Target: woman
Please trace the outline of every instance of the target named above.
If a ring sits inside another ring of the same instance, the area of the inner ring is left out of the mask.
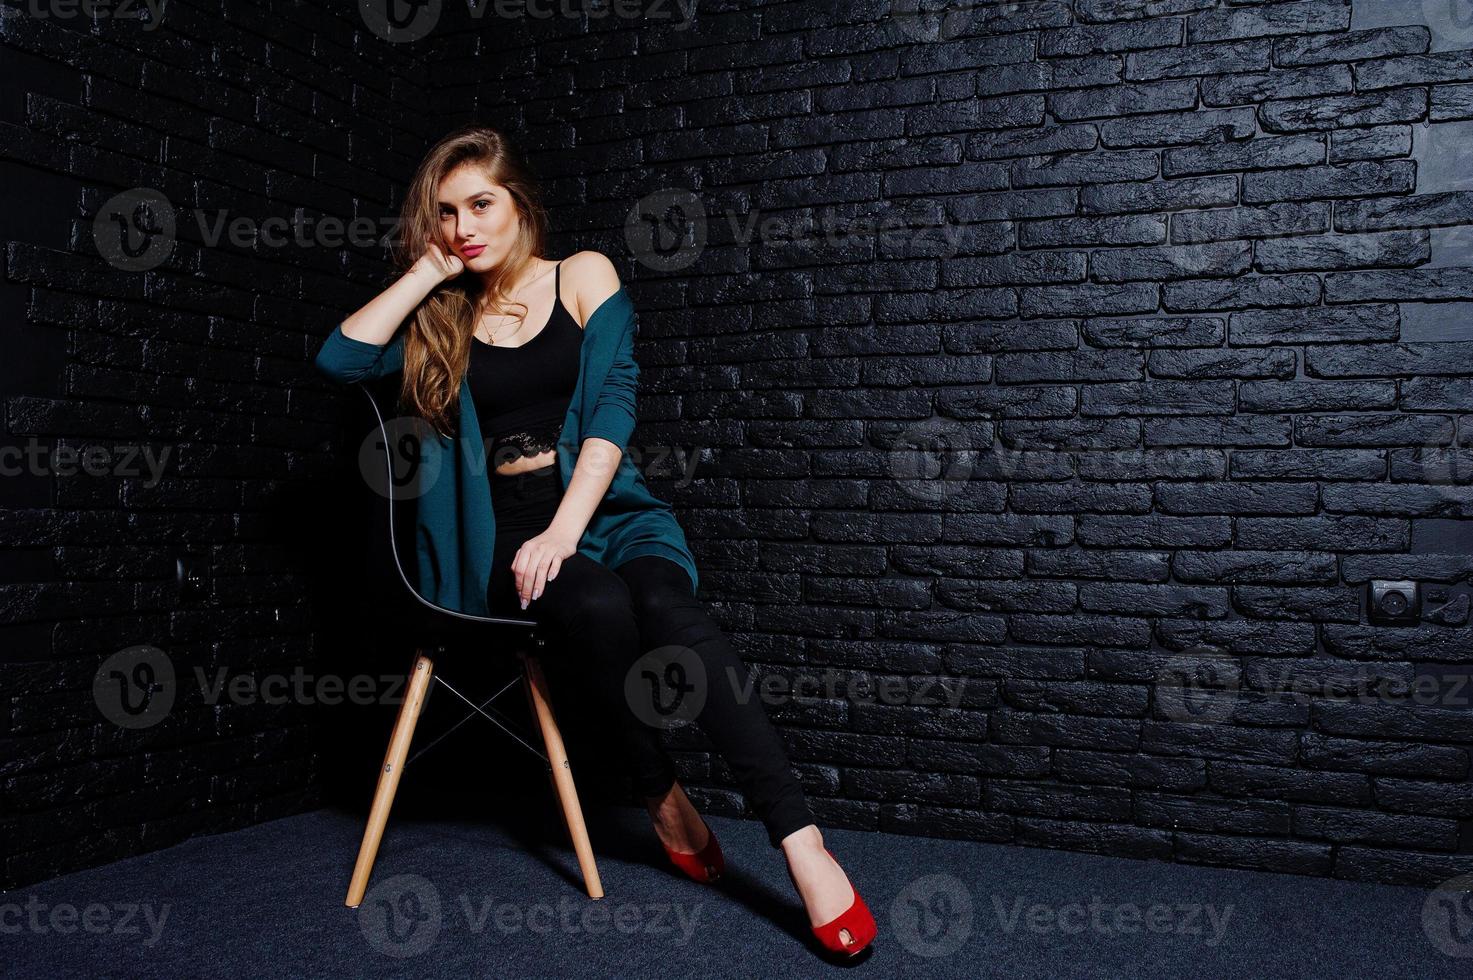
[[[634,311],[609,258],[587,250],[557,262],[542,257],[546,218],[527,167],[514,147],[494,128],[467,125],[431,148],[408,188],[395,260],[404,275],[334,330],[315,360],[325,375],[343,383],[402,371],[401,405],[435,430],[421,448],[426,476],[417,511],[421,587],[433,600],[463,611],[504,614],[519,608],[564,634],[568,650],[588,657],[598,695],[616,719],[657,835],[671,861],[697,881],[716,881],[725,865],[718,843],[681,788],[650,715],[625,695],[644,651],[677,649],[707,681],[695,719],[725,758],[775,847],[781,848],[817,939],[833,952],[854,955],[870,944],[876,932],[874,919],[823,842],[777,733],[760,704],[726,680],[747,677],[745,666],[698,600],[696,566],[670,505],[653,496],[624,452],[635,424]]]

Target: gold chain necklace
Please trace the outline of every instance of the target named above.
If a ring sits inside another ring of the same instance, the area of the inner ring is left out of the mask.
[[[528,286],[546,276],[549,272],[543,272],[534,279],[525,284],[518,289],[518,294]],[[524,315],[518,327],[509,334],[504,335],[503,340],[506,337],[515,336],[526,324],[526,319]],[[494,345],[496,337],[491,328],[486,327],[487,335],[490,338],[488,342]]]

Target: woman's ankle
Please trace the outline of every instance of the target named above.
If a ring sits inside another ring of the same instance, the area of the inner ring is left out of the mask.
[[[822,834],[816,824],[809,824],[781,839],[780,846],[786,856],[791,857],[796,854],[801,854],[813,851],[821,851],[824,846]]]

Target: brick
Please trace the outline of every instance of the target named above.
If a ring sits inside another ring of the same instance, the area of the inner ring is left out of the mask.
[[[1161,174],[1169,178],[1191,175],[1234,172],[1283,167],[1305,167],[1326,162],[1327,140],[1323,135],[1296,135],[1277,137],[1261,137],[1244,142],[1168,149],[1161,156]]]
[[[1110,118],[1133,113],[1149,113],[1175,109],[1191,109],[1197,104],[1197,82],[1193,80],[1170,80],[1166,81],[1117,85],[1103,88],[1059,93],[1049,98],[1049,111],[1057,120],[1064,121],[1097,118]]]
[[[1045,381],[1102,381],[1139,379],[1143,374],[1143,356],[1138,352],[1122,350],[1103,352],[1067,352],[1002,354],[997,356],[997,381],[1002,384]]]
[[[1315,479],[1319,480],[1380,479],[1385,477],[1387,468],[1387,453],[1380,450],[1305,449],[1286,451],[1268,451],[1240,450],[1234,453],[1231,462],[1231,474],[1234,479]]]
[[[1028,247],[1075,245],[1108,245],[1153,244],[1164,242],[1166,235],[1166,223],[1162,217],[1141,215],[1056,218],[1022,223],[1019,230],[1020,243]]]
[[[1202,104],[1213,106],[1256,105],[1272,98],[1284,99],[1347,93],[1353,91],[1353,81],[1349,67],[1336,65],[1294,70],[1262,71],[1254,73],[1219,74],[1202,82]]]
[[[1338,579],[1338,567],[1334,554],[1311,552],[1255,551],[1195,551],[1183,550],[1175,553],[1171,562],[1173,574],[1178,581],[1198,583],[1315,584],[1333,584]]]
[[[1305,765],[1315,768],[1425,778],[1463,778],[1468,767],[1467,751],[1457,747],[1420,745],[1398,742],[1335,738],[1306,733],[1301,744],[1301,757]]]
[[[1259,242],[1255,247],[1255,265],[1260,271],[1269,272],[1346,269],[1370,266],[1389,267],[1418,265],[1431,260],[1430,238],[1427,232],[1419,230],[1365,234],[1346,234],[1298,237]]]
[[[1330,230],[1330,205],[1326,203],[1282,203],[1250,208],[1223,208],[1207,211],[1177,213],[1172,216],[1171,238],[1173,242],[1204,242],[1237,239],[1311,235]],[[1277,242],[1260,242],[1259,247],[1270,245]]]
[[[1152,377],[1194,380],[1213,378],[1292,378],[1296,373],[1297,357],[1294,351],[1285,349],[1257,351],[1221,350],[1152,351],[1148,364],[1148,371]]]
[[[1083,332],[1089,343],[1098,347],[1135,347],[1158,348],[1206,347],[1221,345],[1226,337],[1226,321],[1220,317],[1163,317],[1121,319],[1090,319],[1084,322]]]
[[[1428,95],[1423,89],[1402,89],[1376,93],[1324,95],[1300,99],[1285,99],[1263,102],[1257,110],[1265,132],[1289,133],[1310,130],[1328,130],[1350,127],[1377,126],[1401,122],[1414,122],[1422,120],[1428,112]],[[1342,91],[1350,91],[1347,85]]]
[[[1201,275],[1237,276],[1247,271],[1251,263],[1252,250],[1248,242],[1220,242],[1200,245],[1184,245],[1100,250],[1092,256],[1093,279],[1099,282],[1123,282],[1137,280],[1189,279]]]
[[[1274,40],[1274,61],[1280,65],[1335,64],[1393,57],[1399,55],[1420,54],[1429,50],[1431,31],[1425,26],[1398,27],[1281,38]]]
[[[1402,446],[1412,443],[1423,445],[1449,445],[1453,437],[1453,421],[1446,416],[1415,415],[1366,414],[1355,415],[1301,417],[1296,420],[1295,431],[1296,443],[1305,446]]]
[[[1320,516],[1316,517],[1247,517],[1237,520],[1235,542],[1236,547],[1263,550],[1337,550],[1347,541],[1354,541],[1358,551],[1404,551],[1410,544],[1410,526],[1405,520],[1342,516]]]
[[[1327,626],[1324,635],[1326,648],[1332,655],[1354,659],[1389,660],[1409,660],[1460,663],[1473,662],[1473,629],[1449,629],[1432,626],[1396,627],[1351,625],[1347,626]]]
[[[1276,3],[1253,7],[1221,8],[1195,14],[1187,19],[1187,38],[1190,43],[1280,35],[1295,35],[1319,32],[1344,31],[1350,26],[1350,7],[1335,0],[1305,0],[1305,2]]]
[[[1128,517],[1084,515],[1079,518],[1078,538],[1083,545],[1111,547],[1224,547],[1231,543],[1232,532],[1231,523],[1227,517],[1170,517],[1166,516]]]
[[[1156,486],[1155,495],[1158,511],[1168,514],[1310,514],[1315,512],[1320,490],[1316,484],[1272,483],[1224,483],[1163,483]]]
[[[1328,303],[1362,302],[1367,300],[1408,301],[1421,302],[1441,300],[1473,300],[1473,268],[1429,269],[1394,271],[1360,271],[1352,273],[1331,273],[1325,276],[1325,298]]]
[[[1290,446],[1292,427],[1291,419],[1284,416],[1238,416],[1218,418],[1190,417],[1151,419],[1144,430],[1144,442],[1148,446]]]
[[[1009,504],[1012,510],[1022,513],[1045,513],[1068,514],[1087,512],[1148,513],[1151,508],[1152,496],[1150,487],[1143,484],[1096,484],[1058,483],[1036,484],[1014,483],[1010,489]]]
[[[1171,553],[1161,551],[1108,551],[1096,549],[1059,549],[1028,551],[1026,563],[1027,574],[1032,577],[1054,576],[1071,578],[1158,582],[1165,581],[1170,573]]]
[[[1113,148],[1175,145],[1246,140],[1255,134],[1257,127],[1253,110],[1248,108],[1211,110],[1200,109],[1170,113],[1121,116],[1100,125],[1101,145]]]
[[[1200,75],[1224,75],[1234,72],[1267,72],[1272,66],[1272,42],[1266,38],[1257,40],[1195,44],[1128,53],[1126,57],[1124,74],[1127,79],[1143,80]]]
[[[1011,164],[1010,174],[1012,185],[1019,188],[1150,180],[1160,172],[1160,157],[1156,152],[1143,150],[1091,150],[1086,152],[1027,157]]]
[[[1390,477],[1392,481],[1440,484],[1473,482],[1473,451],[1457,449],[1415,448],[1411,449],[1394,449],[1390,451]]]
[[[1179,45],[1183,41],[1184,25],[1179,20],[1159,19],[1120,24],[1079,26],[1042,32],[1039,39],[1039,52],[1041,56],[1084,55]]]
[[[1236,176],[1218,175],[1205,177],[1191,177],[1165,181],[1107,183],[1095,183],[1082,187],[1080,201],[1082,211],[1096,213],[1115,213],[1161,211],[1179,211],[1186,208],[1231,205],[1237,202],[1238,189]]]
[[[1287,170],[1248,173],[1243,176],[1242,200],[1247,203],[1335,198],[1350,198],[1392,194],[1410,194],[1415,188],[1415,162],[1399,161],[1367,161],[1334,165],[1305,167]]]
[[[1473,84],[1436,85],[1430,91],[1429,120],[1437,122],[1473,119]]]
[[[1401,198],[1384,198],[1336,202],[1335,207],[1335,228],[1346,232],[1398,228],[1430,227],[1460,224],[1473,224],[1473,191],[1451,191],[1423,194]]]
[[[1132,447],[1140,442],[1140,425],[1138,421],[1127,419],[1071,419],[1056,421],[1004,421],[1002,428],[1003,439],[1010,448],[1069,450],[1075,449],[1096,450]]]
[[[1231,414],[1234,407],[1233,391],[1230,383],[1215,381],[1201,382],[1148,381],[1135,383],[1086,385],[1081,390],[1080,413],[1089,416],[1207,414]]]
[[[1359,597],[1354,591],[1333,587],[1318,588],[1298,587],[1235,586],[1232,591],[1233,605],[1238,612],[1255,619],[1285,619],[1351,623],[1358,622],[1361,614]]]
[[[1286,275],[1265,275],[1235,280],[1221,280],[1201,279],[1167,283],[1162,286],[1162,306],[1171,311],[1215,310],[1246,306],[1292,306],[1313,305],[1319,301],[1321,292],[1320,280],[1311,274],[1290,274]]]
[[[1406,125],[1387,125],[1352,129],[1336,129],[1330,133],[1331,143],[1328,160],[1331,164],[1360,160],[1407,156],[1411,154],[1413,147],[1411,126]]]
[[[1226,458],[1222,452],[1213,450],[1180,450],[1167,449],[1077,453],[1076,462],[1078,474],[1082,479],[1117,480],[1136,479],[1183,479],[1188,480],[1221,479],[1226,471]]]
[[[1231,314],[1229,318],[1229,341],[1238,345],[1302,344],[1324,344],[1363,341],[1382,341],[1398,339],[1400,331],[1399,309],[1391,304],[1369,304],[1365,306],[1284,310],[1254,310]]]
[[[1395,384],[1391,382],[1249,381],[1239,386],[1239,410],[1251,412],[1290,412],[1294,413],[1368,410],[1393,408],[1396,402]]]
[[[1400,384],[1401,396],[1400,407],[1407,410],[1420,411],[1461,411],[1473,404],[1473,379],[1459,378],[1426,377],[1409,379]]]
[[[1159,286],[1147,283],[1112,284],[1042,287],[1026,287],[1021,290],[1021,314],[1026,317],[1089,316],[1122,315],[1155,312],[1159,305]]]
[[[1385,89],[1434,82],[1463,82],[1473,78],[1473,52],[1466,50],[1455,50],[1392,57],[1356,64],[1354,68],[1357,87],[1362,90]]]
[[[1324,508],[1326,512],[1398,516],[1464,518],[1473,516],[1473,488],[1460,487],[1404,486],[1377,484],[1345,483],[1324,487]]]
[[[1449,343],[1376,344],[1356,346],[1329,346],[1306,351],[1306,374],[1318,377],[1408,377],[1428,375],[1473,375],[1473,344]]]

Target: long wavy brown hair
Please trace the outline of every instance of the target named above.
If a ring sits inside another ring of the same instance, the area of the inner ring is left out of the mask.
[[[442,435],[454,437],[461,381],[467,368],[475,326],[483,315],[512,315],[512,307],[521,307],[520,317],[528,312],[527,304],[510,302],[507,289],[543,254],[548,221],[535,178],[518,148],[501,131],[486,125],[468,125],[448,133],[429,149],[409,184],[400,217],[400,233],[392,248],[392,260],[400,275],[408,271],[426,250],[426,239],[435,241],[448,256],[440,231],[438,189],[443,178],[462,165],[478,166],[489,180],[507,188],[518,215],[518,234],[507,258],[486,278],[469,271],[446,281],[429,294],[408,318],[404,343],[404,368],[399,407],[425,419]]]

